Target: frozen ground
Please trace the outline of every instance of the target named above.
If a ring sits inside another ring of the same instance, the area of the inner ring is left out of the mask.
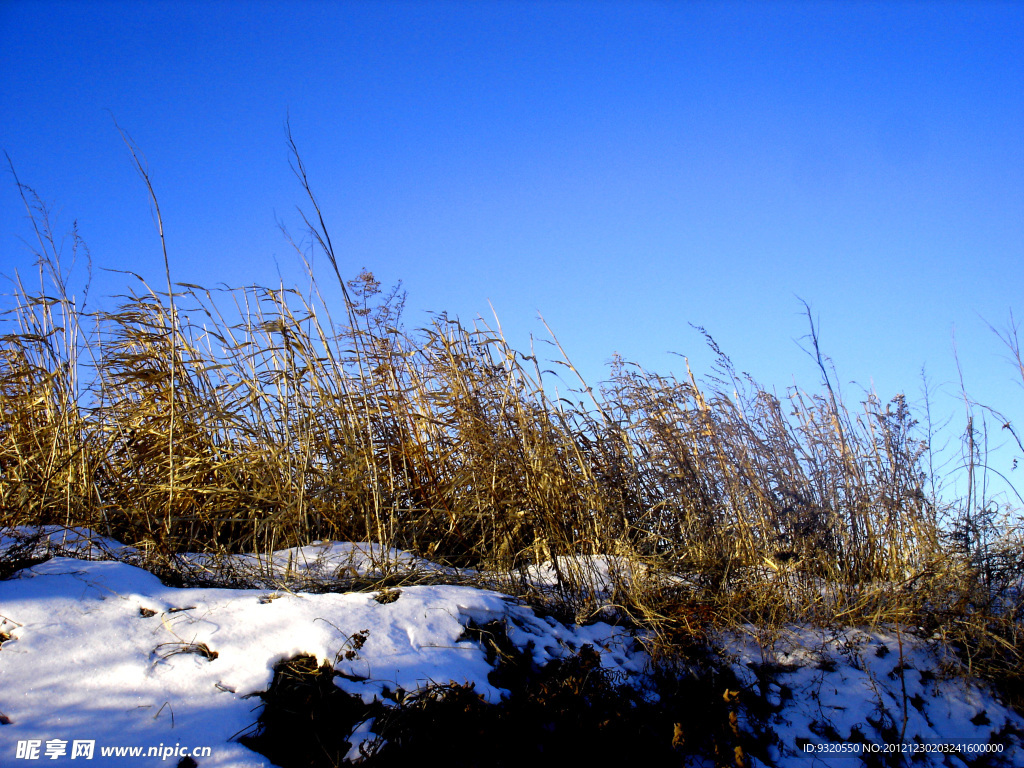
[[[503,693],[487,680],[492,667],[484,650],[466,631],[468,626],[504,621],[511,641],[541,665],[590,645],[600,653],[602,665],[644,688],[650,658],[625,630],[603,623],[575,627],[541,616],[496,591],[435,583],[376,592],[316,593],[301,588],[384,570],[416,570],[443,577],[446,571],[406,553],[350,544],[323,543],[276,553],[272,560],[240,559],[231,567],[251,575],[249,589],[173,588],[130,562],[139,554],[113,541],[55,529],[47,532],[58,556],[15,572],[0,585],[0,766],[86,761],[93,765],[176,764],[193,751],[200,768],[270,766],[268,760],[232,739],[254,724],[276,662],[306,653],[346,674],[335,679],[344,690],[369,702],[399,688],[409,692],[432,683],[471,683],[488,702],[499,703]],[[771,765],[788,766],[857,765],[849,750],[901,742],[916,765],[971,765],[981,750],[998,749],[1002,765],[1024,765],[1024,721],[984,688],[955,673],[955,661],[930,644],[905,634],[846,630],[830,633],[799,628],[769,639],[750,633],[720,638],[720,654],[746,690],[764,704],[758,712],[741,710],[738,727],[759,735]],[[372,722],[354,726],[352,757],[360,742],[373,740]],[[17,542],[19,531],[0,538],[0,562]],[[927,751],[956,743],[960,754]]]

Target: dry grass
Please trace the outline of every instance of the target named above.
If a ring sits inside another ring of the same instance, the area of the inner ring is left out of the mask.
[[[839,395],[810,326],[824,386],[818,394],[795,389],[780,398],[738,373],[708,336],[720,362],[708,379],[664,377],[619,359],[599,393],[581,387],[579,401],[551,400],[536,356],[519,353],[483,321],[471,327],[442,315],[415,331],[401,326],[402,295],[383,292],[370,272],[343,283],[345,307],[336,320],[315,284],[306,294],[282,286],[211,290],[180,282],[162,293],[135,275],[112,311],[92,311],[72,298],[48,213],[32,190],[18,183],[38,236],[39,288],[14,279],[0,351],[0,526],[53,524],[88,527],[164,557],[180,551],[265,552],[322,539],[381,542],[453,565],[486,568],[519,579],[529,565],[552,560],[559,564],[562,601],[579,616],[594,607],[583,555],[624,557],[614,596],[623,614],[657,631],[664,651],[699,635],[707,626],[748,622],[894,623],[946,633],[964,647],[989,648],[979,659],[1019,671],[1022,560],[1013,522],[992,523],[992,507],[941,501],[926,467],[928,450],[904,397],[885,404],[870,393],[853,409]],[[317,213],[305,221],[337,270],[331,244],[296,152],[297,171]],[[1021,358],[1013,325],[1002,339]],[[972,443],[969,466],[983,466]],[[570,359],[555,360],[572,374]]]

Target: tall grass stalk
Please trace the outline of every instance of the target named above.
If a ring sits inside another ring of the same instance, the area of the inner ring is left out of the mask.
[[[854,408],[843,401],[811,323],[811,347],[822,376],[821,392],[793,388],[780,397],[739,372],[709,336],[718,363],[707,378],[663,376],[624,359],[615,360],[608,382],[555,397],[535,353],[520,353],[482,319],[469,325],[440,313],[415,330],[402,325],[403,294],[384,291],[369,271],[345,281],[297,151],[295,169],[316,214],[303,217],[343,285],[344,315],[339,324],[311,272],[308,293],[282,286],[209,289],[171,281],[158,291],[136,275],[110,311],[90,311],[71,295],[49,213],[30,189],[18,183],[38,239],[39,289],[14,276],[6,319],[15,327],[0,337],[0,526],[53,524],[89,527],[166,557],[180,551],[267,552],[320,539],[376,541],[459,567],[488,569],[529,590],[528,568],[547,562],[555,567],[565,604],[583,618],[598,608],[592,589],[595,555],[610,563],[619,613],[652,628],[666,649],[716,623],[891,622],[988,642],[1005,665],[1020,660],[1019,597],[997,610],[986,587],[1010,584],[1024,566],[1011,558],[1012,528],[993,528],[983,557],[952,542],[946,521],[956,504],[936,497],[928,449],[904,396],[885,403],[869,391]],[[134,145],[125,137],[155,204],[153,189]],[[1015,326],[1003,340],[1021,362]],[[554,336],[563,370],[579,375]]]

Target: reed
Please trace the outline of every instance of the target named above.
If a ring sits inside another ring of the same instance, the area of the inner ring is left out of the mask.
[[[286,286],[209,289],[181,282],[159,290],[134,274],[110,311],[93,310],[73,297],[49,212],[30,188],[16,180],[38,239],[39,286],[13,278],[0,346],[0,526],[55,524],[88,527],[165,558],[179,552],[267,552],[320,539],[379,541],[447,564],[501,574],[527,593],[527,568],[553,562],[566,609],[585,619],[599,609],[591,588],[595,555],[610,565],[619,615],[645,625],[666,652],[713,626],[800,621],[855,623],[891,622],[946,633],[964,647],[988,647],[987,660],[1005,671],[1021,660],[1020,512],[1013,509],[981,539],[960,536],[993,508],[938,497],[927,440],[904,396],[885,403],[869,391],[855,407],[846,406],[811,326],[811,348],[822,374],[819,392],[794,388],[780,397],[740,374],[708,335],[719,360],[710,375],[663,376],[618,358],[607,382],[556,399],[536,356],[513,349],[499,330],[479,320],[470,326],[440,313],[415,330],[402,324],[403,293],[387,291],[366,271],[342,283],[345,307],[337,319],[312,274],[306,293]],[[304,219],[342,279],[319,209],[300,161],[296,170],[316,213]],[[1021,361],[1013,322],[999,337]],[[554,338],[563,370],[577,370]],[[73,256],[88,253],[75,235]],[[972,447],[970,467],[984,460]]]

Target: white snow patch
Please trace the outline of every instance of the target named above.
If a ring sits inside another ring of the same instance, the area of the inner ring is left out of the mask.
[[[1010,742],[999,754],[1007,765],[1024,765],[1024,718],[1003,704],[987,687],[969,679],[953,657],[936,644],[892,628],[888,631],[851,629],[830,631],[793,627],[770,643],[756,637],[754,627],[747,636],[727,635],[718,641],[742,684],[763,696],[774,710],[766,724],[778,736],[773,752],[775,766],[844,765],[851,754],[812,752],[865,738],[882,749],[897,742],[916,766],[964,765],[959,756],[928,750],[939,744],[959,744],[963,750],[980,749],[1001,734]],[[969,763],[980,753],[964,751]],[[805,744],[830,746],[804,748]],[[818,762],[807,763],[812,754]]]
[[[511,640],[522,649],[532,641],[534,658],[541,663],[573,652],[587,642],[601,652],[604,666],[623,677],[641,674],[647,659],[622,630],[605,624],[574,628],[540,617],[503,594],[464,586],[430,585],[401,587],[397,601],[379,602],[372,593],[316,594],[255,589],[168,588],[149,572],[123,562],[86,560],[57,556],[0,581],[0,630],[11,636],[0,652],[0,711],[11,723],[0,727],[0,762],[14,759],[19,741],[95,740],[94,765],[123,763],[124,758],[100,756],[100,747],[185,744],[212,747],[212,756],[201,761],[202,768],[267,766],[267,760],[230,739],[254,724],[260,701],[251,696],[268,688],[276,663],[302,653],[333,663],[347,678],[335,678],[340,688],[369,702],[390,690],[414,691],[433,683],[472,683],[488,702],[499,703],[503,693],[487,681],[492,669],[481,646],[464,635],[469,622],[507,621]],[[338,561],[366,568],[361,545],[319,544],[302,549],[310,557],[300,558],[295,550],[276,553],[272,562],[301,562],[329,578]],[[371,738],[368,724],[356,736],[353,748]],[[366,638],[356,652],[356,636]]]
[[[126,765],[126,758],[102,755],[102,747],[211,747],[212,755],[199,760],[200,768],[257,768],[271,763],[232,739],[252,726],[261,710],[255,694],[268,689],[276,663],[303,653],[336,666],[338,687],[369,702],[401,689],[410,693],[430,684],[471,684],[489,702],[498,703],[506,693],[488,682],[491,665],[483,648],[466,633],[467,627],[503,621],[509,639],[541,665],[590,645],[601,653],[602,665],[618,679],[645,687],[650,659],[626,631],[608,624],[568,625],[538,614],[497,591],[442,584],[403,586],[388,593],[306,593],[297,587],[335,587],[349,577],[413,571],[441,578],[455,573],[407,553],[374,545],[322,542],[274,553],[271,557],[235,556],[222,563],[196,555],[182,557],[184,565],[248,574],[252,589],[172,588],[141,568],[142,553],[86,530],[47,528],[30,548],[25,543],[32,531],[21,529],[0,534],[0,557],[57,555],[0,583],[0,764],[15,763],[18,746],[38,739],[42,759],[48,741],[95,741],[93,765]],[[762,696],[769,712],[762,722],[741,712],[740,728],[774,734],[767,756],[773,766],[852,765],[847,755],[805,753],[803,745],[848,742],[862,736],[879,745],[903,738],[904,744],[990,744],[995,737],[1004,739],[1003,765],[1024,765],[1024,721],[988,689],[957,671],[955,660],[937,644],[898,631],[826,630],[794,627],[771,639],[757,632],[719,637],[716,643],[746,690]],[[615,558],[592,558],[537,567],[529,574],[541,586],[554,587],[559,570],[580,568],[598,602],[629,569]],[[349,760],[361,759],[360,748],[378,740],[370,719],[353,727]],[[963,765],[960,756],[918,752],[915,765]]]

